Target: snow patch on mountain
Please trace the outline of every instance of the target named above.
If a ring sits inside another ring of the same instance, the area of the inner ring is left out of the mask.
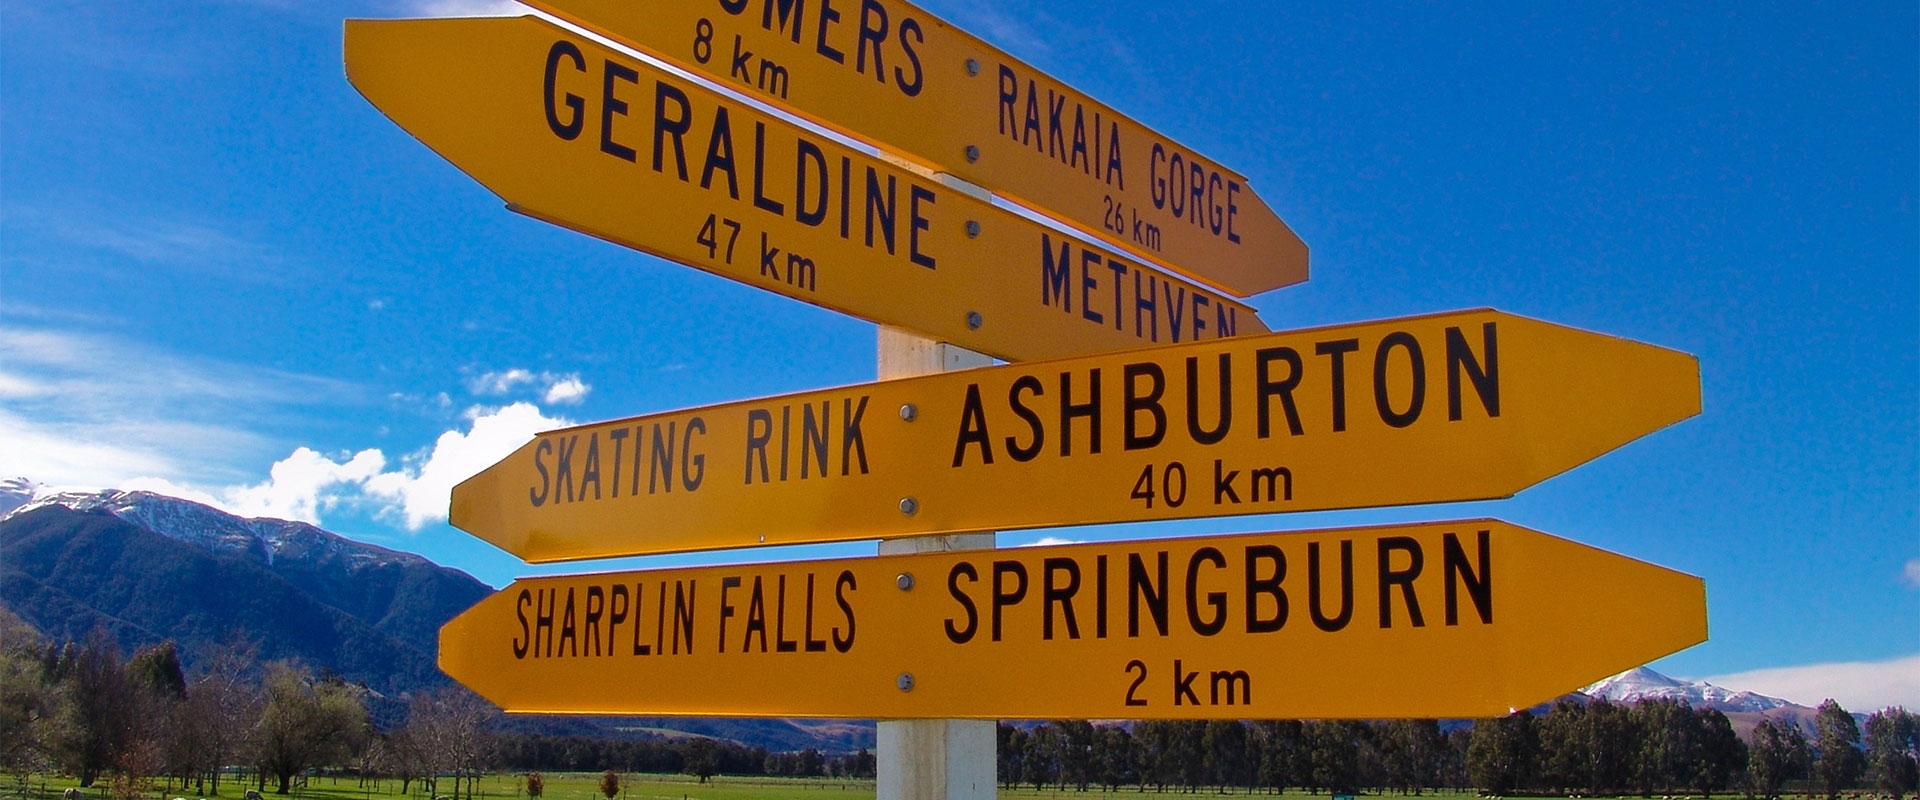
[[[365,543],[355,542],[303,522],[266,518],[242,518],[199,503],[143,491],[108,490],[54,492],[36,497],[0,514],[0,520],[50,505],[61,505],[77,511],[106,510],[126,521],[168,537],[214,551],[241,555],[268,565],[281,558],[304,560],[338,558],[355,567],[390,564],[432,565],[426,558]],[[6,483],[0,483],[0,499],[5,497]]]
[[[15,509],[32,501],[38,490],[38,485],[23,477],[0,479],[0,518]]]
[[[1763,712],[1797,705],[1788,701],[1747,691],[1734,691],[1702,681],[1686,681],[1670,677],[1643,666],[1597,682],[1583,689],[1582,694],[1615,702],[1631,702],[1648,699],[1676,699],[1695,708],[1711,708],[1726,712]]]

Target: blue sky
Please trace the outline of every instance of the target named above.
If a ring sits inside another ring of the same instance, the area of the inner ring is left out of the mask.
[[[1712,641],[1654,665],[1671,674],[1736,678],[1807,703],[1819,692],[1866,691],[1858,702],[1920,702],[1920,157],[1920,21],[1913,3],[1785,4],[1144,3],[1017,0],[927,0],[926,7],[1238,171],[1312,248],[1312,280],[1250,300],[1276,330],[1482,306],[1678,348],[1701,359],[1705,413],[1504,502],[1003,534],[1003,546],[1051,535],[1078,540],[1314,527],[1491,515],[1705,577]],[[488,2],[4,2],[0,27],[0,472],[59,486],[164,488],[247,513],[308,518],[349,536],[426,555],[499,586],[515,576],[583,567],[532,568],[445,525],[445,488],[540,428],[873,379],[875,327],[520,217],[383,118],[343,78],[341,19],[499,8]],[[871,543],[622,561],[619,567],[871,553]]]

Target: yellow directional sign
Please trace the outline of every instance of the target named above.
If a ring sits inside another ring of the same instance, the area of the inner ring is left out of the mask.
[[[1242,296],[1306,280],[1307,247],[1252,190],[1246,179],[909,3],[893,0],[723,0],[717,3],[692,0],[528,0],[529,4],[885,149],[1046,210],[1069,224]],[[1204,114],[1190,126],[1211,124]]]
[[[1700,411],[1698,364],[1687,354],[1488,310],[1479,310],[1202,342],[1051,362],[1021,363],[718,405],[547,432],[453,490],[451,523],[528,561],[540,562],[755,545],[1502,498]]]
[[[1502,716],[1707,639],[1702,580],[1493,519],[1396,527],[1143,541],[522,579],[442,628],[439,665],[445,672],[509,712],[893,718],[1426,718]]]
[[[347,22],[345,42],[348,77],[380,111],[523,213],[790,297],[1007,359],[1047,358],[1266,331],[1253,310],[1216,292],[1067,236],[876,157],[854,150],[533,17]]]

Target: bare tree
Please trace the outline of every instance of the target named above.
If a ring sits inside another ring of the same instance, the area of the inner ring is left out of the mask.
[[[422,758],[428,775],[452,774],[456,779],[451,797],[460,798],[463,789],[471,798],[475,781],[482,770],[491,742],[490,727],[500,712],[490,703],[462,687],[451,686],[415,696],[410,704],[406,726],[401,734]]]
[[[365,740],[368,724],[366,710],[358,689],[338,680],[317,680],[285,661],[269,664],[263,683],[263,700],[255,747],[256,756],[264,775],[272,775],[278,782],[276,793],[288,794],[294,776],[312,767],[346,761]]]

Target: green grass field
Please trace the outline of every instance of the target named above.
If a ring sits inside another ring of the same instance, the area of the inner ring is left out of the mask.
[[[876,795],[872,780],[809,779],[716,776],[704,784],[689,775],[622,774],[622,791],[614,800],[868,800]],[[397,780],[362,783],[356,779],[317,777],[285,797],[291,800],[432,800],[416,782],[404,795]],[[541,800],[602,800],[599,773],[545,773],[545,791]],[[526,800],[521,775],[490,775],[480,780],[474,800]],[[1095,786],[1085,793],[1069,790],[1064,792],[1002,789],[998,797],[1027,800],[1099,797],[1108,794]],[[72,778],[48,780],[43,787],[37,778],[26,800],[60,800],[63,789],[77,785]],[[202,796],[175,788],[167,790],[162,782],[147,797],[151,800],[169,800],[176,797],[197,800]],[[219,798],[237,800],[251,784],[222,783]],[[85,793],[88,800],[118,800],[98,785]],[[1328,800],[1328,796],[1289,792],[1278,800]],[[1422,796],[1434,800],[1462,800],[1475,794],[1431,793]],[[1137,789],[1126,787],[1110,794],[1117,796],[1141,796]],[[1215,790],[1203,789],[1189,795],[1223,796]],[[451,793],[451,780],[442,779],[440,793]],[[280,798],[269,790],[264,796],[269,800]],[[1170,788],[1168,795],[1181,794]],[[1146,796],[1158,794],[1149,789]]]

